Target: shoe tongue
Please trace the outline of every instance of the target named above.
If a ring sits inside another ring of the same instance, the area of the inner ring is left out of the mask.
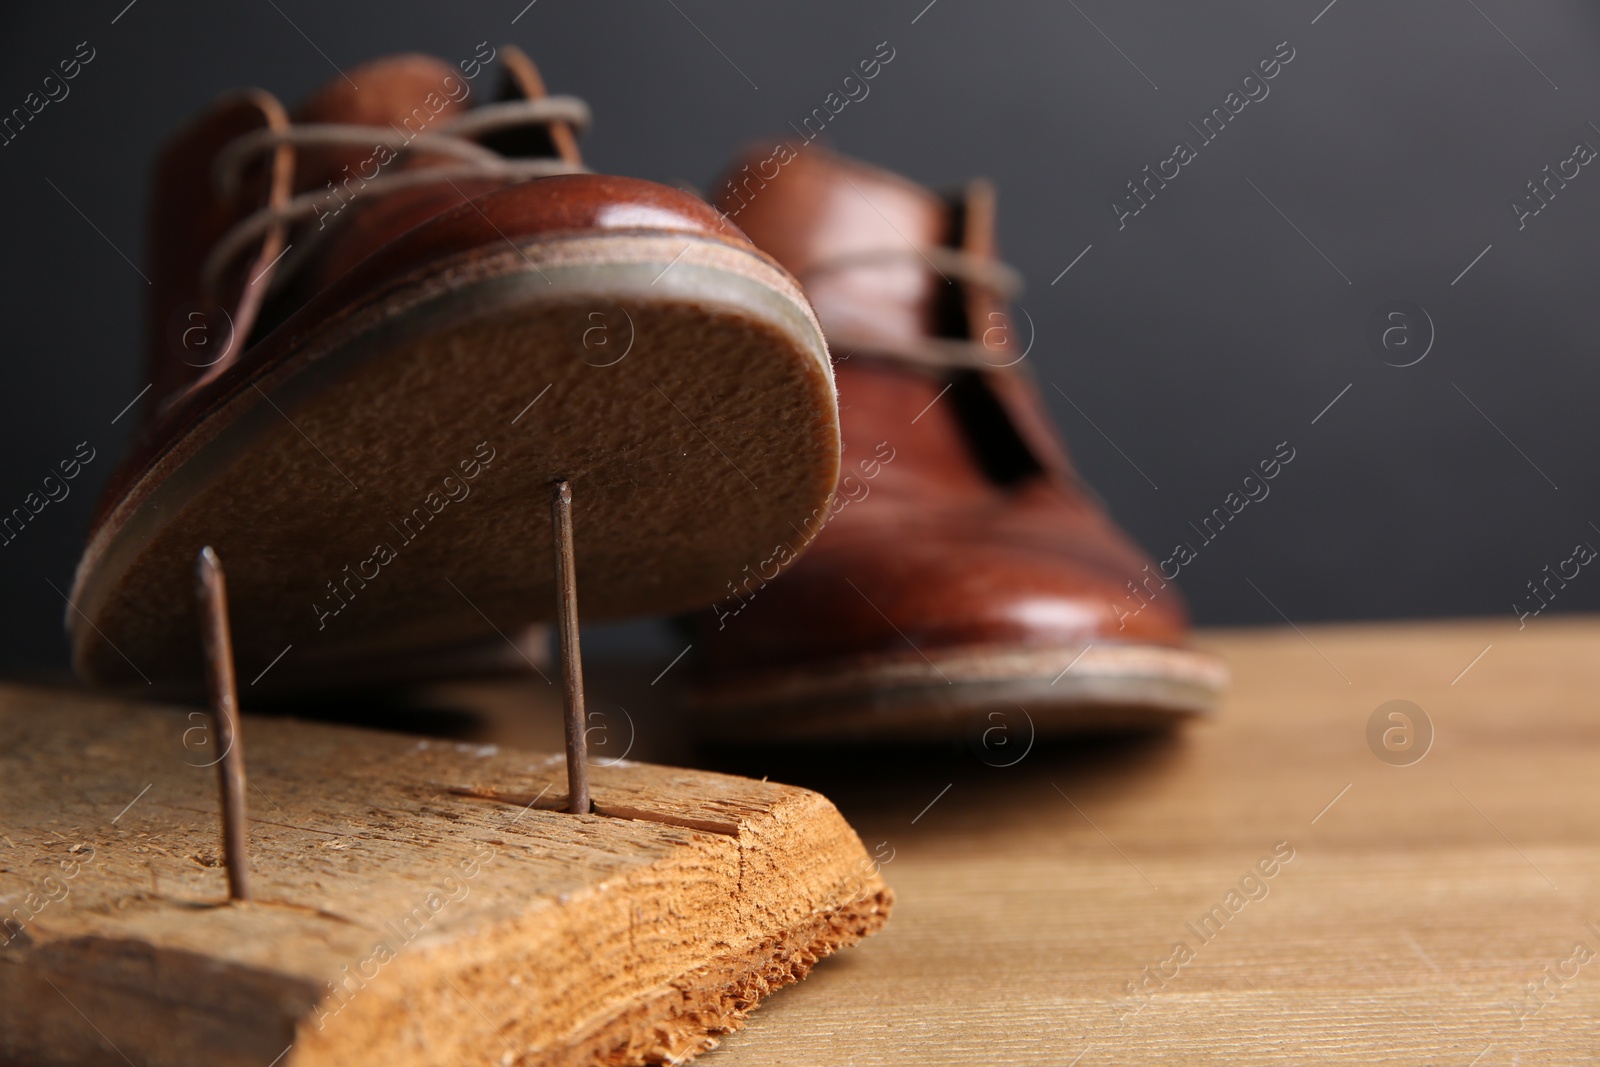
[[[375,126],[408,137],[435,131],[470,108],[471,83],[451,64],[427,55],[405,54],[372,61],[350,70],[347,75],[334,78],[305,101],[293,116],[293,122]],[[359,178],[364,163],[369,171],[376,146],[324,146],[300,149],[296,172],[296,191],[312,189],[353,176]],[[407,158],[405,165],[414,165],[416,158]]]
[[[955,215],[945,198],[907,179],[807,144],[797,148],[784,144],[772,152],[753,152],[737,161],[715,194],[716,204],[757,244],[800,278],[834,347],[865,342],[913,341],[938,332],[945,280],[916,253],[955,243]]]

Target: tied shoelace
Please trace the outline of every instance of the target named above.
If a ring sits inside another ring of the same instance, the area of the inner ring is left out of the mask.
[[[438,182],[482,178],[516,181],[585,171],[584,167],[555,158],[517,159],[500,155],[477,141],[484,135],[528,126],[563,122],[581,131],[590,124],[590,112],[584,101],[567,95],[481,105],[429,132],[405,134],[390,126],[315,123],[257,130],[233,140],[219,154],[213,166],[217,182],[225,196],[236,191],[245,168],[257,159],[285,148],[337,147],[387,149],[394,155],[381,166],[392,167],[408,154],[422,153],[450,157],[439,162],[360,177],[362,193],[383,193]],[[225,274],[250,247],[274,231],[321,215],[344,204],[335,192],[327,188],[306,192],[256,210],[229,229],[210,251],[200,271],[203,291],[218,294]],[[295,260],[284,265],[277,276],[288,276],[326,230],[320,229],[297,241]]]
[[[1005,263],[950,247],[915,248],[909,247],[862,250],[822,260],[803,271],[799,279],[807,286],[818,277],[854,268],[906,264],[930,267],[947,283],[959,282],[986,290],[1008,301],[1022,292],[1021,274]],[[927,337],[914,342],[851,338],[847,331],[830,333],[830,348],[858,351],[865,355],[884,356],[936,371],[955,369],[1002,370],[1021,361],[1009,351],[1009,339],[1001,346],[991,346],[983,339]]]

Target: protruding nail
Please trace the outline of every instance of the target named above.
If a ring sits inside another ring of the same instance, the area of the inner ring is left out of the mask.
[[[587,815],[591,811],[585,727],[585,707],[579,639],[574,546],[571,508],[572,494],[568,481],[562,479],[552,486],[551,502],[557,579],[558,628],[563,686],[564,720],[569,785],[568,811]]]
[[[225,577],[220,561],[210,545],[202,548],[197,561],[197,596],[209,697],[218,747],[222,754],[217,763],[221,793],[222,833],[230,900],[250,900],[246,829],[246,781],[229,620]]]

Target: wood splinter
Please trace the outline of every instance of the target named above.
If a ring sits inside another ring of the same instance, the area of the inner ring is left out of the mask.
[[[225,577],[219,558],[210,546],[202,548],[197,561],[197,596],[207,677],[207,690],[220,756],[216,762],[221,793],[222,833],[230,901],[250,900],[246,828],[246,782],[229,619]]]
[[[577,814],[591,813],[585,725],[585,709],[578,621],[575,564],[570,485],[565,479],[553,484],[551,500],[557,583],[557,617],[563,688],[564,723],[568,780],[568,811]]]

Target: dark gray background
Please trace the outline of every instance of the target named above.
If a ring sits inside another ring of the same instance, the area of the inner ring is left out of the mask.
[[[1591,3],[1494,0],[1301,0],[1270,2],[907,0],[745,4],[724,0],[504,0],[475,3],[144,0],[111,0],[9,12],[0,48],[0,113],[11,109],[85,39],[98,56],[0,155],[0,203],[6,204],[0,510],[9,510],[84,439],[100,452],[64,503],[49,506],[0,556],[5,609],[0,668],[61,664],[63,598],[98,488],[115,464],[138,412],[110,421],[145,385],[139,339],[146,285],[120,252],[143,266],[143,211],[150,160],[159,140],[223,89],[258,84],[290,101],[366,58],[409,49],[466,59],[480,40],[519,42],[540,64],[553,91],[585,96],[598,118],[584,151],[595,169],[705,187],[739,146],[785,135],[884,40],[896,58],[828,127],[833,147],[939,185],[986,173],[1000,184],[1002,246],[1031,284],[1022,301],[1038,332],[1031,358],[1085,473],[1140,542],[1162,556],[1284,439],[1298,451],[1264,502],[1250,505],[1180,578],[1202,623],[1256,623],[1329,619],[1489,613],[1515,626],[1511,603],[1585,538],[1599,544],[1593,411],[1600,384],[1594,337],[1600,168],[1588,167],[1519,233],[1509,202],[1582,139],[1600,148],[1600,14]],[[1108,205],[1126,181],[1160,160],[1282,40],[1297,52],[1270,88],[1121,232]],[[1423,304],[1438,330],[1430,356],[1411,368],[1386,367],[1365,339],[1370,313],[1395,298]],[[1552,612],[1600,605],[1600,577],[1582,573],[1551,605]]]

